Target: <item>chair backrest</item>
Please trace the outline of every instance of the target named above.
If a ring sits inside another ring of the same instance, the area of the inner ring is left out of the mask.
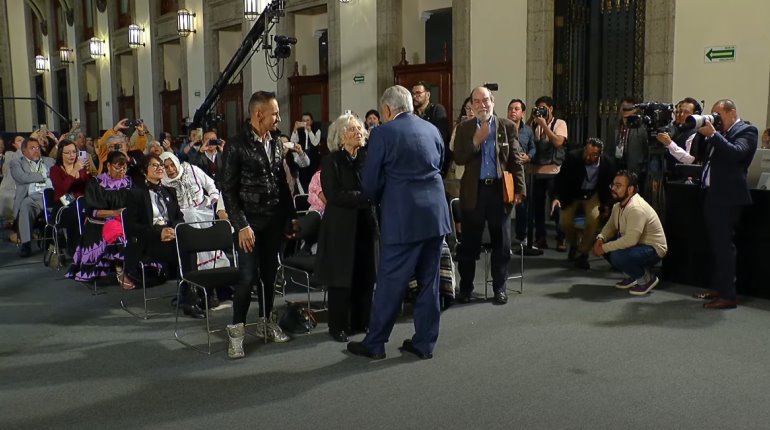
[[[453,235],[457,238],[459,234],[457,230],[457,224],[461,222],[461,211],[460,202],[459,198],[453,198],[450,202],[450,211],[452,222]]]
[[[55,224],[53,211],[54,195],[54,190],[51,188],[45,188],[43,192],[44,217],[46,224],[53,225]]]
[[[186,254],[209,251],[226,250],[234,250],[234,242],[231,224],[226,220],[214,220],[210,221],[193,222],[178,224],[175,229],[177,247],[179,254]]]
[[[76,199],[75,203],[75,207],[77,212],[77,218],[79,231],[82,236],[83,230],[82,232],[85,216],[85,203],[84,196],[81,196]]]
[[[309,194],[298,194],[294,196],[294,203],[296,210],[298,214],[303,214],[307,213],[310,207],[309,200]]]
[[[321,215],[315,211],[309,211],[298,219],[299,230],[296,234],[296,239],[299,240],[304,241],[306,245],[311,245],[317,242],[320,229],[321,219]]]

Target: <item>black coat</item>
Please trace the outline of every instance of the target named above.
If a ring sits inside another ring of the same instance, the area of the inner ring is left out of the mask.
[[[217,186],[221,192],[230,221],[237,231],[251,225],[260,228],[270,225],[272,220],[277,217],[287,222],[296,216],[296,212],[283,168],[283,147],[273,138],[268,146],[273,156],[269,158],[264,144],[253,139],[250,125],[246,125],[236,137],[227,142],[222,155],[222,164],[217,179]]]
[[[374,252],[356,252],[357,247],[369,247],[373,250],[375,245],[376,223],[372,206],[361,190],[361,174],[365,159],[365,152],[360,150],[356,159],[352,159],[345,150],[341,150],[330,154],[322,159],[321,176],[322,189],[327,201],[321,224],[314,274],[316,283],[334,287],[350,287],[353,276],[353,270],[356,265],[364,265],[370,268],[365,284],[373,283],[375,278]],[[362,254],[368,257],[361,258]]]
[[[153,226],[153,211],[148,188],[139,186],[131,189],[129,202],[123,215],[123,219],[127,242],[125,254],[125,264],[129,271],[135,271],[140,260],[149,256],[149,260],[166,263],[173,266],[177,266],[175,241],[161,242],[161,230],[166,227],[174,228],[178,224],[184,222],[183,215],[179,207],[174,188],[162,186],[160,192],[165,203],[170,223],[165,226]]]
[[[568,153],[555,180],[555,198],[560,200],[562,207],[568,206],[582,196],[582,184],[586,176],[585,164],[583,160],[583,149],[576,149]],[[597,184],[595,190],[598,194],[601,204],[605,206],[612,206],[612,199],[610,187],[614,178],[616,171],[613,160],[605,153],[603,153],[600,160]]]

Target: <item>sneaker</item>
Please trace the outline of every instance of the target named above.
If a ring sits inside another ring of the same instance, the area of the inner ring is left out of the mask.
[[[243,323],[240,323],[236,325],[228,325],[226,328],[229,340],[227,354],[229,359],[234,359],[243,358],[245,355],[243,347],[243,343],[245,336],[245,327]]]
[[[615,284],[615,287],[621,289],[628,289],[636,285],[637,283],[636,279],[628,277],[620,281]]]
[[[259,338],[263,339],[267,336],[267,340],[277,343],[282,343],[287,342],[291,339],[285,334],[276,321],[275,314],[272,314],[266,325],[260,322],[257,326],[255,335]]]
[[[659,283],[659,279],[656,275],[652,275],[652,278],[646,283],[641,284],[637,283],[637,285],[629,289],[629,293],[633,295],[644,295],[648,293]]]

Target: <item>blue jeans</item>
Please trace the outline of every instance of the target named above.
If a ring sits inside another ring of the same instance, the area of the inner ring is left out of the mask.
[[[613,267],[623,272],[635,280],[644,276],[646,270],[658,262],[660,258],[653,247],[649,245],[637,245],[630,248],[622,249],[610,252],[606,257]]]

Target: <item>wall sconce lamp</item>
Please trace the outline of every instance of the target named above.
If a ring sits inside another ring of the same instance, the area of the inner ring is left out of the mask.
[[[259,17],[267,6],[268,0],[244,0],[244,18],[250,21],[253,21],[259,18]]]
[[[45,71],[49,70],[49,62],[48,58],[43,56],[44,55],[37,55],[35,58],[35,68],[36,72],[41,73],[45,72]]]
[[[352,1],[350,0],[340,0],[340,3],[349,3]]]
[[[97,59],[100,57],[106,57],[105,41],[97,38],[98,37],[92,37],[89,41],[89,50],[90,54],[93,59]]]
[[[183,37],[187,37],[191,33],[196,33],[194,25],[196,14],[189,11],[185,9],[180,9],[177,14],[178,19],[177,22],[177,29],[179,36]]]
[[[135,49],[141,46],[145,46],[145,43],[143,41],[143,36],[145,29],[135,24],[131,24],[128,28],[128,43],[129,47]]]
[[[59,50],[60,63],[64,65],[73,63],[73,56],[74,50],[71,48],[64,47],[60,47]]]

